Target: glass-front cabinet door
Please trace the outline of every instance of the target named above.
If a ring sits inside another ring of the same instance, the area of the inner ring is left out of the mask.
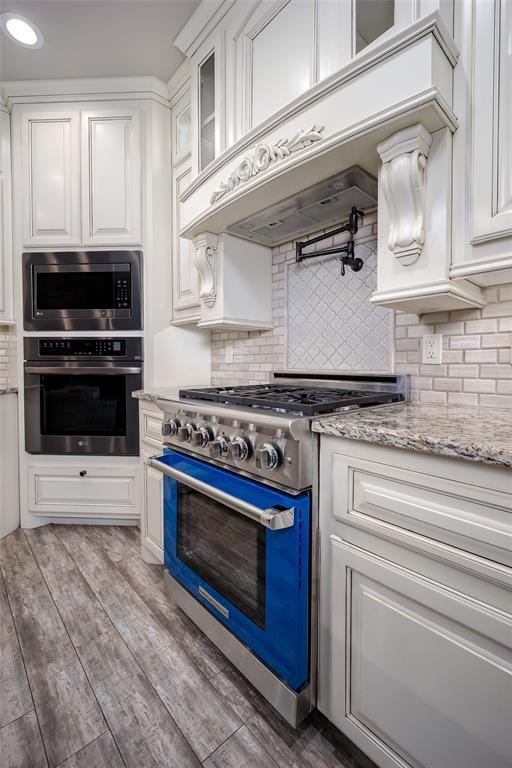
[[[222,95],[225,89],[225,83],[223,63],[224,50],[222,34],[218,34],[208,38],[207,42],[201,46],[191,59],[192,108],[191,112],[192,126],[192,167],[194,176],[205,170],[224,149],[223,133],[224,129],[223,99]]]

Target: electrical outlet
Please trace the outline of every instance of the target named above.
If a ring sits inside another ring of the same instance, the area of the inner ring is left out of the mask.
[[[234,349],[232,344],[230,344],[225,346],[225,363],[229,364],[233,364],[234,360]]]
[[[431,334],[422,336],[422,363],[425,364],[439,365],[442,361],[442,334]]]

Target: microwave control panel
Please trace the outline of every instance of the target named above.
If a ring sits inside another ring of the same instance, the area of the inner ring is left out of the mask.
[[[130,305],[130,285],[129,272],[114,275],[115,299],[115,309],[129,309]]]

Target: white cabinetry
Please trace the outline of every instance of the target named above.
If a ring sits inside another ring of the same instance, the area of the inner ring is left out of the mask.
[[[10,122],[8,113],[4,111],[0,102],[0,324],[11,324],[14,320],[13,283],[12,236],[11,176],[11,159]]]
[[[140,452],[143,471],[143,496],[141,520],[141,539],[142,557],[146,562],[163,564],[163,474],[155,470],[146,463],[150,457],[160,452],[163,447],[162,443],[161,428],[163,420],[163,413],[157,406],[146,401],[139,401],[139,417],[141,441],[141,448]]]
[[[0,539],[19,527],[20,521],[19,494],[18,452],[17,393],[0,395]]]
[[[80,122],[79,113],[73,110],[62,110],[57,113],[41,111],[25,114],[22,123],[23,205],[23,247],[46,245],[62,245],[77,246],[81,243],[80,224],[80,160],[79,137]]]
[[[320,476],[321,584],[320,609],[319,708],[382,768],[482,767],[508,768],[512,751],[512,605],[510,599],[512,583],[510,540],[512,533],[512,496],[509,470],[473,465],[458,460],[409,453],[396,449],[322,437]]]
[[[82,238],[85,245],[134,244],[142,242],[141,223],[141,147],[140,110],[100,110],[82,113],[82,149],[81,153],[82,167]]]
[[[452,277],[469,279],[480,285],[488,285],[512,281],[512,146],[511,142],[512,122],[512,56],[510,42],[512,35],[512,5],[505,0],[488,0],[487,2],[455,3],[455,24],[461,50],[460,62],[454,73],[454,105],[459,121],[459,128],[454,136],[454,216]]]
[[[76,106],[63,105],[52,108],[46,106],[21,112],[21,158],[22,188],[20,198],[23,206],[22,227],[22,243],[25,248],[41,246],[137,245],[142,242],[141,157],[141,118],[139,109],[107,109],[83,111]]]
[[[181,222],[181,206],[180,197],[192,180],[191,138],[191,109],[190,76],[182,69],[177,76],[178,83],[170,86],[174,89],[171,95],[172,153],[172,213],[173,251],[172,255],[173,307],[172,319],[174,324],[197,322],[200,318],[200,307],[198,273],[194,265],[192,241],[179,237]]]
[[[137,494],[138,482],[138,470],[137,461],[121,463],[105,460],[100,467],[96,461],[90,461],[86,457],[82,463],[52,464],[28,466],[28,508],[29,512],[47,517],[69,517],[131,520],[138,519],[139,513]]]

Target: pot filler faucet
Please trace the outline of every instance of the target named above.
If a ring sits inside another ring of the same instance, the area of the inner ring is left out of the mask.
[[[363,266],[363,262],[361,258],[354,256],[354,242],[353,237],[358,232],[359,217],[364,215],[362,211],[358,210],[356,207],[352,207],[348,223],[336,229],[306,241],[296,241],[296,262],[300,262],[307,259],[329,255],[339,255],[341,266],[341,275],[345,277],[345,270],[346,266],[350,267],[354,273],[360,271]],[[343,246],[339,246],[315,251],[311,253],[304,253],[304,249],[307,247],[344,232],[350,232],[350,240]]]

